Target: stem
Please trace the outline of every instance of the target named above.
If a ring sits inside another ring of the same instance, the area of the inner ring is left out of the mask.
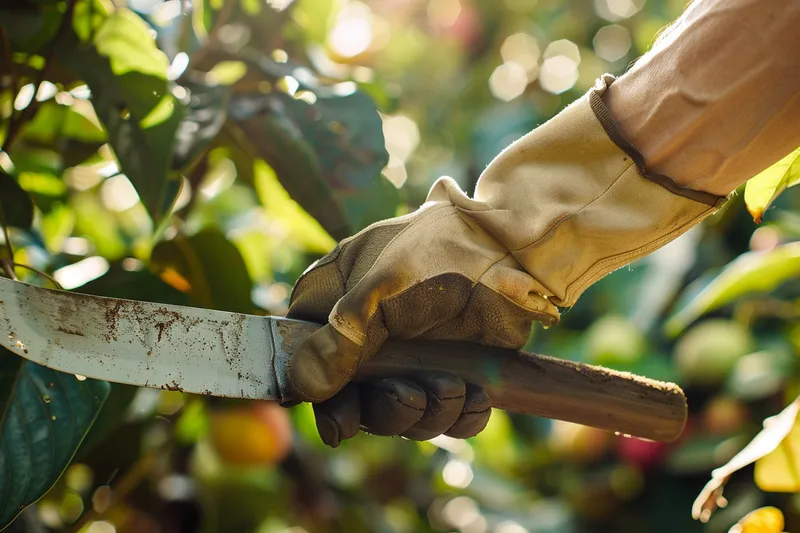
[[[208,54],[211,49],[215,47],[221,27],[227,23],[233,11],[234,6],[237,4],[237,0],[226,0],[219,12],[217,19],[212,27],[209,31],[205,44],[193,56],[191,61],[195,64],[201,64]]]
[[[6,137],[0,150],[8,153],[11,147],[20,133],[24,123],[33,118],[38,108],[36,101],[36,97],[52,66],[52,61],[60,41],[64,38],[71,25],[77,0],[67,0],[67,8],[61,21],[55,37],[50,44],[50,48],[45,56],[45,62],[36,79],[33,98],[30,104],[24,109],[20,113],[16,120],[12,115]]]
[[[0,201],[0,226],[2,226],[3,235],[4,237],[6,250],[8,254],[8,260],[13,261],[14,257],[14,253],[13,248],[8,230],[8,226],[7,221],[2,203]]]
[[[2,265],[2,269],[9,278],[15,281],[19,281],[15,274],[13,269],[14,265],[13,261],[5,259],[0,259],[0,265]]]
[[[0,44],[3,48],[3,54],[4,60],[7,66],[9,74],[12,76],[12,81],[16,78],[15,74],[15,70],[12,58],[11,52],[10,41],[8,37],[7,33],[4,27],[0,25]],[[12,83],[12,87],[16,85],[15,83]]]
[[[56,279],[47,273],[25,264],[14,263],[14,266],[28,270],[33,272],[43,277],[48,280],[59,290],[65,290]]]

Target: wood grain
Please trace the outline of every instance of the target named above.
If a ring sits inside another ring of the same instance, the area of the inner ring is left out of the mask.
[[[660,382],[632,374],[540,355],[467,343],[435,341],[390,341],[383,346],[379,353],[362,368],[356,379],[409,375],[422,370],[440,370],[456,374],[466,381],[483,386],[491,398],[493,407],[511,412],[534,415],[577,423],[623,434],[656,441],[671,442],[681,435],[687,416],[686,397],[677,384]]]

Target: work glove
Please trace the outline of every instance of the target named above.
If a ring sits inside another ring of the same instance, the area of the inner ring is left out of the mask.
[[[586,288],[600,278],[671,241],[714,212],[725,198],[677,186],[669,177],[648,173],[641,154],[624,138],[601,98],[614,77],[606,75],[586,95],[503,151],[482,173],[471,200],[450,177],[436,181],[425,203],[414,213],[374,224],[340,243],[332,252],[310,267],[295,284],[288,316],[327,324],[304,341],[288,363],[288,377],[294,396],[313,403],[321,439],[333,446],[360,431],[423,440],[442,434],[464,438],[478,433],[488,421],[491,402],[482,389],[445,373],[422,374],[412,379],[390,379],[354,384],[349,381],[388,338],[454,340],[518,349],[524,345],[534,320],[550,326],[559,320],[558,307],[571,307]]]

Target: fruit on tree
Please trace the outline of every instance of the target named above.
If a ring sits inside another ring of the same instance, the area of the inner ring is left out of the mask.
[[[640,360],[644,352],[646,343],[642,332],[634,325],[623,317],[615,316],[608,316],[597,321],[588,329],[585,339],[590,363],[607,366],[630,365]]]
[[[762,507],[749,513],[743,518],[739,522],[731,531],[737,533],[782,533],[784,529],[784,517],[781,511],[774,507]]]
[[[584,464],[592,463],[599,460],[607,453],[612,437],[611,433],[592,427],[555,420],[548,438],[548,445],[556,456],[566,461]]]
[[[738,359],[752,350],[753,340],[747,328],[734,321],[722,319],[712,319],[703,322],[688,331],[678,342],[675,349],[676,365],[681,376],[691,385],[706,387],[719,386],[729,375]]]
[[[712,398],[707,404],[702,413],[703,424],[707,432],[711,434],[722,435],[726,435],[734,433],[741,430],[743,425],[747,423],[749,419],[747,407],[743,403],[736,399],[729,396],[722,395]]]
[[[227,463],[239,466],[265,466],[274,464],[284,459],[290,450],[292,438],[291,426],[287,412],[275,402],[261,401],[254,401],[248,403],[215,411],[211,416],[209,432],[212,444],[220,458]]]
[[[620,436],[618,437],[616,449],[621,460],[628,464],[636,466],[643,470],[646,470],[660,464],[666,454],[668,447],[665,443],[644,440]]]

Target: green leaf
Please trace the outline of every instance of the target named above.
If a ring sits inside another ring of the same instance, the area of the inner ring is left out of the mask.
[[[41,105],[34,119],[25,126],[24,137],[38,144],[50,145],[62,137],[86,143],[102,143],[106,141],[106,136],[101,127],[86,116],[78,111],[83,105],[88,106],[90,111],[91,106],[88,102],[78,100],[75,104],[68,106],[60,105],[53,101],[48,101]]]
[[[59,202],[54,204],[48,213],[44,214],[41,218],[39,224],[39,230],[49,253],[55,254],[60,252],[66,239],[71,235],[75,225],[75,212],[69,207]]]
[[[800,277],[800,241],[779,246],[769,252],[750,252],[743,254],[726,266],[719,275],[666,322],[665,331],[672,336],[676,336],[700,316],[750,293],[766,293],[774,290],[785,281]]]
[[[207,78],[215,82],[226,86],[235,84],[238,81],[247,73],[247,67],[245,63],[241,61],[221,61],[214,66],[207,74]]]
[[[104,404],[78,450],[77,461],[81,461],[95,451],[96,447],[102,444],[117,427],[124,423],[124,416],[139,389],[135,386],[116,383],[109,383],[110,391]]]
[[[132,11],[127,9],[118,9],[105,20],[95,36],[94,41],[97,52],[110,60],[111,69],[115,75],[120,76],[132,72],[148,75],[165,80],[169,63],[165,54],[158,49],[146,23]]]
[[[87,379],[81,382],[72,375],[54,371],[27,361],[4,349],[0,349],[0,438],[2,442],[0,449],[0,529],[6,526],[27,506],[38,500],[55,482],[68,465],[95,419],[109,393],[109,383]]]
[[[5,216],[5,222],[10,226],[24,228],[29,228],[33,220],[33,202],[26,192],[22,189],[15,179],[0,170],[0,205]]]
[[[72,25],[77,36],[84,42],[89,41],[105,19],[113,10],[113,6],[103,0],[77,0],[74,11]]]
[[[23,52],[29,54],[38,52],[54,38],[63,15],[62,5],[50,5],[38,6],[30,2],[4,2],[4,6],[0,10],[0,23],[7,33],[12,46],[12,50],[16,52]]]
[[[220,85],[211,85],[194,82],[189,82],[183,84],[190,94],[186,116],[178,128],[176,141],[173,166],[177,169],[181,169],[192,163],[196,157],[204,151],[215,138],[224,124],[227,116],[227,108],[230,98],[230,88]]]
[[[262,161],[256,161],[254,167],[254,183],[257,194],[269,217],[283,224],[283,228],[287,231],[289,240],[300,245],[309,252],[323,254],[329,252],[336,244],[332,237],[321,227],[319,223],[291,198],[279,181],[273,170]]]
[[[137,190],[142,201],[156,224],[169,212],[180,190],[180,176],[173,171],[173,151],[176,133],[185,114],[185,108],[171,93],[166,77],[166,57],[157,47],[143,22],[132,12],[126,9],[118,9],[104,21],[92,45],[80,43],[73,34],[71,41],[58,49],[57,53],[61,62],[77,71],[92,91],[92,101],[98,117],[108,132],[108,138],[123,171]],[[129,30],[133,33],[122,38],[112,32]]]
[[[181,235],[171,240],[158,243],[152,252],[151,265],[167,281],[178,278],[179,283],[188,285],[191,304],[195,306],[244,313],[252,312],[254,308],[251,298],[252,283],[242,256],[234,244],[230,242],[220,230],[209,227],[187,238]]]
[[[379,218],[394,216],[398,202],[375,202],[373,195],[363,194],[381,182],[380,173],[388,161],[380,118],[371,99],[365,94],[357,92],[342,96],[326,94],[318,95],[314,105],[278,92],[267,95],[237,96],[232,102],[230,114],[258,154],[268,162],[289,194],[336,239],[344,238],[362,227],[363,212],[369,209],[380,212]]]
[[[175,289],[163,281],[153,273],[148,270],[129,271],[124,269],[119,263],[113,263],[107,273],[100,277],[81,286],[80,292],[86,294],[125,299],[177,305],[189,305],[189,296]]]
[[[787,188],[800,183],[800,147],[749,180],[745,185],[744,199],[748,210],[757,224],[761,222],[763,214],[781,193]]]

